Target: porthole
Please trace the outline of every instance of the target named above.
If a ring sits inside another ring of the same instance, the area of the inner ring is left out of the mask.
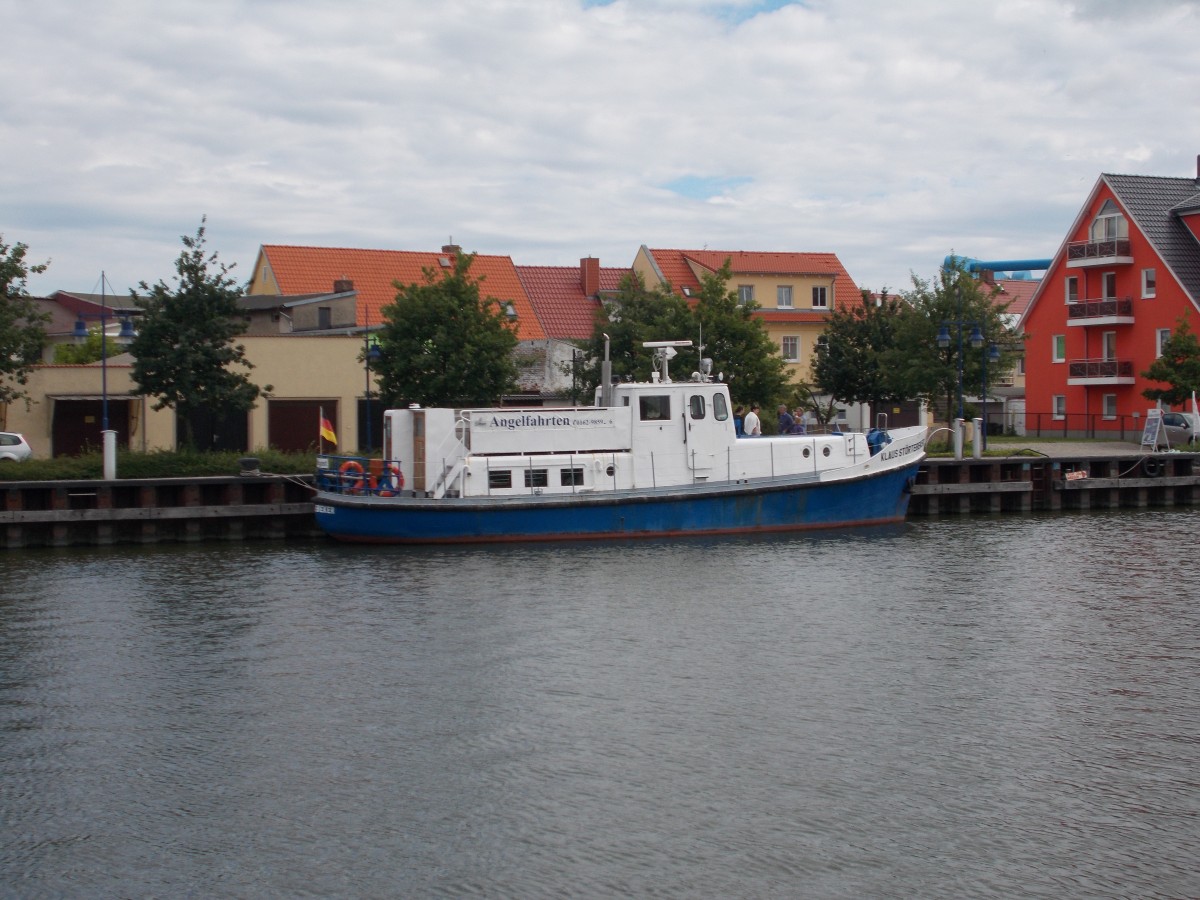
[[[805,459],[809,458],[811,454],[811,448],[805,447],[802,454]]]
[[[824,446],[822,452],[825,457],[829,457],[832,449],[828,446]]]
[[[615,472],[615,468],[613,465],[609,465],[606,470],[606,474],[610,477],[614,476]]]

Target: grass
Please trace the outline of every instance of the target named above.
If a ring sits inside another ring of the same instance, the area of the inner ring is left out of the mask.
[[[118,479],[219,476],[238,475],[242,469],[239,459],[250,456],[259,460],[259,471],[274,474],[311,474],[315,468],[315,453],[288,453],[272,450],[255,451],[251,453],[182,451],[138,452],[118,450],[116,467]],[[0,481],[85,480],[100,480],[103,476],[103,455],[97,451],[74,457],[58,457],[50,459],[33,459],[18,463],[0,462]]]

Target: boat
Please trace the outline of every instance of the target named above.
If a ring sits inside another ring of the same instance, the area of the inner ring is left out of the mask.
[[[424,408],[417,405],[385,411],[382,455],[375,459],[320,454],[317,460],[314,506],[318,528],[339,541],[412,544],[613,539],[763,533],[885,524],[903,521],[919,464],[924,458],[927,429],[922,426],[854,432],[747,437],[737,435],[728,385],[706,358],[687,380],[671,381],[668,361],[691,341],[648,342],[656,361],[649,381],[613,383],[607,372],[591,406],[563,408]]]

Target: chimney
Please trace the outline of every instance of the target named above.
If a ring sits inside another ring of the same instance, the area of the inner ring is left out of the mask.
[[[450,243],[442,246],[440,251],[444,254],[450,256],[457,256],[461,254],[462,249],[460,245]]]
[[[598,258],[589,257],[580,259],[580,274],[583,293],[589,297],[596,296],[600,290],[600,267]]]
[[[352,280],[343,276],[343,277],[334,281],[333,286],[333,293],[347,293],[354,290],[354,284]]]

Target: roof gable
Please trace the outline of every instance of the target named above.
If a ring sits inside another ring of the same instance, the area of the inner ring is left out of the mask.
[[[1177,213],[1175,208],[1192,203],[1200,187],[1200,179],[1107,174],[1102,177],[1138,229],[1150,243],[1194,302],[1200,302],[1200,245]]]
[[[857,302],[862,294],[836,255],[832,253],[655,249],[648,249],[648,253],[674,289],[682,293],[685,287],[693,293],[701,288],[696,269],[706,273],[715,273],[729,259],[732,275],[826,277],[834,279],[835,290],[832,302],[837,309]]]
[[[394,302],[397,292],[395,285],[425,284],[425,271],[446,272],[453,266],[453,257],[448,253],[270,245],[262,245],[256,277],[267,264],[277,286],[277,293],[283,295],[303,295],[332,292],[336,281],[349,279],[358,295],[358,313],[362,325],[382,322],[382,307]],[[481,293],[506,303],[511,302],[517,314],[517,335],[520,340],[544,340],[545,335],[510,257],[477,255],[471,264],[470,275],[481,283]]]

